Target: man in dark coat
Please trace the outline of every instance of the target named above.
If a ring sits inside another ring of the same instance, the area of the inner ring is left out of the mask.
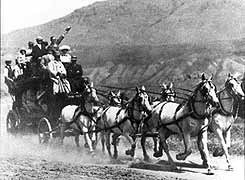
[[[14,74],[13,70],[11,66],[11,62],[13,62],[9,59],[8,58],[5,62],[5,67],[3,72],[5,84],[6,84],[8,88],[8,92],[12,95],[14,94],[15,85],[14,84],[13,77],[14,79]]]
[[[43,42],[43,38],[40,36],[39,35],[36,39],[37,44],[33,47],[31,55],[32,55],[31,64],[32,68],[32,72],[34,76],[37,75],[39,75],[39,68],[41,57],[46,54],[47,54],[47,51]]]
[[[69,81],[71,85],[71,88],[73,92],[81,92],[82,88],[81,90],[81,86],[82,80],[83,70],[81,65],[76,63],[77,62],[77,58],[76,56],[72,56],[71,60],[71,64],[70,65],[67,69],[67,76]]]
[[[32,52],[32,57],[33,61],[37,61],[39,57],[41,57],[46,54],[47,54],[47,51],[44,44],[43,43],[43,38],[40,36],[39,35],[36,39],[37,44],[33,47]]]

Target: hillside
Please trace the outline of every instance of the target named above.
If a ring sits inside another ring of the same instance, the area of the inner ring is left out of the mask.
[[[84,8],[78,9],[66,16],[44,24],[37,26],[15,31],[3,37],[3,45],[10,51],[26,44],[29,40],[33,40],[37,35],[41,35],[48,40],[51,35],[59,35],[67,25],[71,25],[72,29],[66,38],[63,43],[71,45],[74,53],[78,55],[81,64],[86,68],[85,71],[96,83],[128,85],[143,84],[158,84],[164,81],[174,81],[180,86],[190,87],[196,82],[201,72],[214,73],[216,82],[220,85],[223,83],[225,77],[228,72],[237,73],[241,76],[244,71],[245,61],[243,57],[244,43],[242,38],[245,37],[245,2],[242,0],[110,0],[103,2],[99,2]]]

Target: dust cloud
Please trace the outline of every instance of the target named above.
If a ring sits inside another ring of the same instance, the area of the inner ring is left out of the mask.
[[[81,164],[88,163],[97,163],[95,164],[107,163],[109,160],[108,156],[103,154],[101,151],[101,146],[97,147],[95,158],[91,156],[86,148],[83,147],[84,143],[83,138],[84,137],[80,136],[80,148],[77,148],[75,144],[74,137],[67,137],[64,141],[64,145],[60,146],[58,139],[54,139],[49,143],[45,145],[39,143],[37,134],[33,134],[23,135],[20,134],[14,135],[7,134],[6,129],[6,119],[8,111],[11,109],[12,102],[11,98],[7,97],[1,97],[1,113],[0,146],[0,158],[30,158],[46,160],[51,161],[60,161],[68,163],[77,163]]]

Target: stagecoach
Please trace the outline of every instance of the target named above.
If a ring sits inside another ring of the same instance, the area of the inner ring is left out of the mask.
[[[40,144],[41,143],[46,143],[52,137],[59,136],[59,118],[62,108],[68,105],[79,105],[81,100],[83,97],[83,92],[72,92],[68,94],[59,94],[53,95],[52,90],[49,83],[45,82],[41,78],[37,77],[30,77],[32,78],[25,79],[18,82],[14,91],[14,95],[11,95],[13,102],[11,110],[8,112],[6,120],[6,126],[7,132],[12,134],[21,133],[23,134],[32,133],[38,134]],[[85,83],[84,79],[88,80],[88,77],[80,77]]]

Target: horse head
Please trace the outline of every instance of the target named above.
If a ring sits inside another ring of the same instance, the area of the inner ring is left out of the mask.
[[[89,83],[91,84],[85,84],[84,95],[86,100],[92,102],[99,102],[99,99],[97,95],[96,90],[93,86],[93,82]]]
[[[233,76],[232,76],[229,72],[228,77],[225,83],[225,87],[232,96],[237,97],[241,97],[243,100],[245,97],[245,95],[242,89],[241,83]]]
[[[219,105],[219,101],[217,96],[216,93],[217,90],[215,85],[212,82],[212,80],[213,76],[207,79],[203,73],[202,75],[202,80],[197,86],[197,87],[194,92],[196,92],[199,96],[199,100],[209,104],[213,106],[218,107]]]
[[[140,88],[136,87],[136,92],[137,92],[134,98],[134,100],[136,103],[139,109],[143,109],[141,110],[144,111],[148,114],[152,111],[152,107],[150,103],[149,97],[145,90],[145,87],[143,86]]]
[[[113,93],[115,92],[110,91],[109,94],[109,104],[112,106],[120,106],[121,105],[121,101],[122,101],[120,97],[121,97],[120,91],[119,90],[117,94]]]

